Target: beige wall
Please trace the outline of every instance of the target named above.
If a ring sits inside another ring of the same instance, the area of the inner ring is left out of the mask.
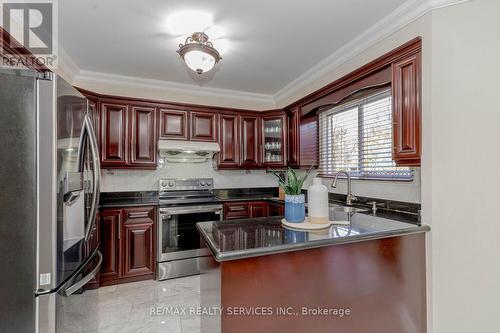
[[[499,304],[500,294],[500,219],[494,207],[499,207],[500,195],[500,111],[496,103],[500,95],[500,22],[500,0],[477,0],[436,11],[432,15],[432,104],[431,117],[425,124],[432,129],[432,168],[426,167],[432,178],[432,187],[424,190],[424,196],[431,198],[432,241],[434,332],[500,332]],[[423,177],[424,185],[430,181]]]

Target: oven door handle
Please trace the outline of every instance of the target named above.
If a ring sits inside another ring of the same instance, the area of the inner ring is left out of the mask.
[[[181,208],[175,208],[161,209],[160,214],[163,215],[176,215],[181,214],[200,213],[211,212],[220,213],[222,209],[222,206],[216,206],[212,207],[203,207]]]

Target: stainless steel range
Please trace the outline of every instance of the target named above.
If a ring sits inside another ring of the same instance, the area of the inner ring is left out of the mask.
[[[196,227],[196,222],[222,220],[223,216],[222,209],[222,203],[215,197],[213,189],[213,179],[207,178],[196,178],[194,179],[163,179],[159,181],[159,200],[158,243],[158,279],[162,280],[190,275],[199,274],[199,258],[207,254],[207,249],[200,249],[200,237]]]

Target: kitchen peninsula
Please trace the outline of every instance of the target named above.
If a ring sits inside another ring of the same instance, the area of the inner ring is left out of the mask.
[[[344,207],[330,207],[330,218],[337,221],[350,221],[350,225],[335,225],[322,230],[309,232],[287,229],[281,225],[281,217],[270,217],[198,223],[202,243],[206,244],[211,253],[204,258],[201,279],[201,304],[208,307],[219,306],[223,308],[222,315],[202,317],[202,332],[220,331],[224,332],[341,332],[425,332],[426,319],[425,268],[425,234],[430,228],[417,222],[412,223],[402,222],[400,218],[380,214],[375,215],[367,210],[355,213],[344,211]]]

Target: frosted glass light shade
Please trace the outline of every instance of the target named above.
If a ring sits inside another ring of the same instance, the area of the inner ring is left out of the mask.
[[[222,59],[218,51],[214,48],[212,43],[208,40],[208,36],[203,32],[196,32],[187,38],[185,44],[180,44],[178,51],[177,51],[188,67],[199,74],[201,74],[209,71]]]
[[[184,60],[187,66],[194,71],[200,74],[210,71],[214,67],[216,62],[214,57],[207,53],[197,50],[189,50],[184,56]]]

